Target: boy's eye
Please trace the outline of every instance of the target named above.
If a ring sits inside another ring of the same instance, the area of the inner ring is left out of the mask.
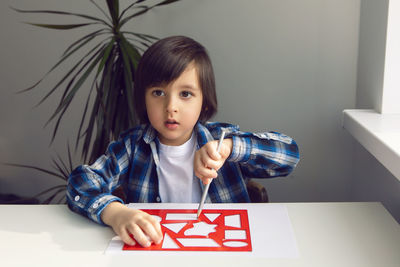
[[[190,92],[188,91],[184,91],[180,93],[181,97],[186,98],[188,98],[194,95]]]
[[[152,93],[153,96],[158,96],[156,97],[160,96],[164,96],[165,95],[163,91],[161,90],[153,90]]]

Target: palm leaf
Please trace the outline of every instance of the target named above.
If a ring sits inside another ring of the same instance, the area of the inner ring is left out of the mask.
[[[14,163],[2,163],[5,165],[17,167],[31,169],[36,170],[42,172],[43,172],[52,176],[57,177],[63,180],[64,180],[65,177],[60,174],[53,171],[48,170],[43,168],[31,165],[22,164]]]
[[[97,48],[102,44],[98,44],[93,48],[75,64],[65,76],[47,93],[39,102],[36,106],[38,106],[44,102],[49,96],[53,94],[56,89],[69,77],[84,60],[85,58],[94,52],[96,48]],[[75,75],[70,81],[71,83],[67,86],[65,91],[61,99],[62,102],[64,98],[68,89],[74,81],[76,76],[82,71],[83,67],[75,74]],[[63,62],[58,62],[50,71],[54,70],[58,65],[62,63]],[[70,54],[66,55],[66,57],[71,55],[74,51],[71,51]],[[86,42],[81,44],[81,46],[85,45],[87,43]],[[90,41],[90,38],[89,40],[86,41]],[[86,64],[83,65],[86,66]],[[78,49],[80,48],[75,48]]]
[[[91,95],[93,91],[93,87],[92,87],[86,100],[86,102],[84,110],[79,127],[76,139],[75,148],[76,149],[78,148],[79,142],[82,136],[81,134],[82,132],[82,128],[85,121],[87,112],[89,106],[90,98],[91,100]],[[89,124],[87,127],[88,127],[91,125]],[[84,147],[83,150],[85,150]],[[96,114],[95,112],[94,114]],[[92,114],[93,116],[93,113]]]
[[[66,60],[74,53],[95,38],[96,37],[95,33],[94,35],[91,34],[89,39],[87,39],[72,51],[67,54],[63,54],[63,55],[59,61],[40,79],[37,83],[30,87],[22,90],[16,93],[20,93],[25,92],[31,90],[36,87],[39,83],[53,71]],[[68,75],[64,76],[64,78],[51,90],[50,91],[37,105],[37,106],[41,104],[47,97],[51,95],[54,90],[67,78],[71,73],[83,60],[87,55],[86,55],[72,68],[70,72],[68,72]],[[91,52],[87,53],[90,54],[90,53]]]
[[[40,105],[58,90],[63,90],[58,104],[46,122],[45,128],[50,122],[54,122],[51,143],[54,141],[62,123],[64,117],[77,93],[84,88],[89,91],[76,134],[75,150],[81,143],[82,147],[81,154],[83,158],[95,159],[103,152],[111,138],[115,138],[123,131],[137,123],[135,119],[135,109],[132,102],[133,97],[134,73],[142,52],[158,38],[147,34],[120,30],[123,25],[132,19],[144,14],[154,8],[179,1],[179,0],[172,1],[164,0],[151,5],[145,5],[146,0],[133,0],[121,11],[118,0],[106,0],[106,11],[94,1],[89,1],[105,15],[100,17],[82,13],[41,9],[33,10],[13,9],[17,12],[29,14],[54,15],[82,19],[82,21],[62,24],[26,22],[30,25],[48,29],[65,30],[76,29],[91,26],[100,27],[72,42],[66,48],[59,59],[42,78],[32,86],[23,90],[24,92],[37,88],[45,78],[52,74],[64,64],[75,59],[78,53],[82,54],[56,83],[46,92],[37,105]],[[65,172],[67,166],[60,164],[53,163],[58,172]],[[104,40],[96,39],[100,36],[107,36]],[[83,53],[84,49],[89,51]],[[92,83],[87,83],[89,79]]]
[[[65,89],[63,94],[60,100],[60,104],[64,101],[71,88],[72,84],[74,84],[74,81],[82,72],[94,59],[98,53],[100,53],[102,49],[98,47],[105,44],[99,43],[88,52],[76,65],[77,66],[81,65],[81,67],[74,75],[71,79],[70,83],[68,85]],[[90,55],[90,57],[86,62],[82,64],[83,60],[89,57]],[[75,67],[75,65],[73,69],[77,69]]]
[[[112,26],[104,20],[96,17],[91,16],[84,14],[74,13],[61,11],[49,10],[27,10],[19,9],[12,7],[10,8],[14,10],[15,11],[21,13],[28,13],[32,14],[36,13],[45,14],[64,15],[80,17],[86,19],[95,21],[103,23],[103,24],[108,26],[111,28]]]
[[[97,3],[92,0],[90,0],[91,3],[96,6],[96,8],[100,10],[107,19],[112,23],[112,20],[108,15]]]
[[[68,30],[82,27],[95,24],[99,24],[97,22],[89,23],[71,24],[44,24],[36,23],[24,22],[27,24],[34,26],[51,29],[60,30]]]
[[[81,69],[82,71],[84,67],[90,63],[92,63],[90,65],[75,84],[71,90],[58,106],[56,110],[47,122],[46,125],[51,121],[53,120],[56,115],[62,111],[65,107],[66,106],[70,104],[74,96],[77,91],[82,85],[93,70],[98,62],[101,58],[102,54],[101,53],[104,46],[104,44],[102,47],[98,49],[94,55],[89,59]]]
[[[111,0],[106,0],[107,5],[112,19],[113,25],[117,25],[119,20],[119,1]]]
[[[53,201],[52,200],[56,198],[58,194],[63,193],[63,195],[65,195],[66,187],[65,185],[64,187],[59,189],[54,193],[47,198],[47,199],[43,201],[43,204],[49,204]]]
[[[104,53],[101,61],[98,68],[97,75],[95,76],[98,76],[103,69],[104,66],[114,46],[115,40],[115,38],[112,38],[112,39],[107,46],[104,51]]]
[[[64,52],[62,56],[63,56],[69,52],[72,48],[76,46],[80,43],[85,41],[86,39],[90,38],[92,40],[96,37],[100,35],[105,34],[107,33],[107,29],[101,29],[84,36],[71,44]]]
[[[155,5],[156,6],[168,5],[169,4],[180,1],[181,0],[164,0],[166,1],[162,1],[162,2]]]
[[[119,20],[124,16],[126,12],[132,8],[132,7],[141,2],[143,2],[143,0],[138,0],[136,1],[128,6],[128,7],[124,9],[121,13],[119,17]]]
[[[153,8],[151,7],[145,6],[141,6],[140,8],[141,10],[133,14],[126,17],[120,21],[119,29],[129,21],[134,18],[138,16],[142,15],[146,13]]]

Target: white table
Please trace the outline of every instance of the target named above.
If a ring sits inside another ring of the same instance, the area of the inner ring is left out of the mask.
[[[197,256],[166,256],[159,252],[154,252],[154,256],[140,256],[103,254],[114,234],[110,228],[100,226],[79,215],[73,213],[64,205],[0,205],[0,266],[139,266],[287,266],[360,266],[364,267],[373,266],[400,266],[400,226],[391,216],[380,203],[289,203],[284,204],[287,208],[296,238],[300,256],[295,259],[272,259],[243,257]],[[278,205],[276,204],[246,204],[257,205],[262,209],[263,205]],[[154,208],[158,208],[160,204],[155,204]]]
[[[400,114],[380,114],[373,110],[359,109],[355,109],[351,110],[343,110],[343,127],[362,145],[400,181],[400,166],[399,162],[400,158]]]

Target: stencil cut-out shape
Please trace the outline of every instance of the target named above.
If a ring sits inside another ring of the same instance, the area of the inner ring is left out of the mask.
[[[154,218],[159,222],[163,221],[162,220],[162,217],[156,215],[152,215],[153,219]]]
[[[196,213],[167,213],[165,221],[166,220],[181,220],[185,221],[198,220],[197,215]]]
[[[213,240],[214,239],[202,238],[177,238],[178,241],[185,247],[220,247],[220,245]]]
[[[227,226],[240,228],[241,226],[240,220],[240,216],[238,213],[237,215],[233,215],[225,216],[225,225]]]
[[[245,230],[225,230],[225,239],[247,239],[246,232]]]
[[[178,249],[180,248],[166,232],[163,239],[162,248],[165,249]]]
[[[151,246],[147,247],[143,247],[138,243],[132,246],[125,244],[121,240],[119,244],[123,246],[123,250],[158,251],[219,251],[252,251],[252,246],[251,235],[249,225],[248,214],[246,210],[224,209],[209,210],[205,209],[199,218],[197,218],[197,210],[193,209],[144,209],[144,211],[158,219],[161,218],[160,224],[164,239],[160,244],[155,244],[153,241]]]
[[[203,214],[212,222],[221,215],[218,213],[210,213],[206,214]]]
[[[245,242],[241,241],[227,241],[223,242],[223,245],[229,247],[243,247],[249,245]]]
[[[189,229],[187,229],[184,233],[185,236],[196,235],[203,236],[207,236],[212,232],[216,232],[215,228],[217,225],[205,223],[206,222],[200,222],[196,223],[193,223],[193,227]]]
[[[186,226],[187,223],[165,223],[161,225],[172,231],[176,233],[180,233],[179,232],[182,228]]]

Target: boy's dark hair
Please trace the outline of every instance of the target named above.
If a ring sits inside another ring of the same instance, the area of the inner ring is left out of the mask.
[[[145,93],[147,88],[157,86],[168,84],[178,78],[190,63],[194,61],[198,74],[199,84],[201,88],[203,96],[203,100],[202,109],[198,120],[202,122],[209,120],[217,111],[217,99],[216,95],[214,74],[211,61],[206,50],[201,44],[190,38],[182,36],[172,36],[156,42],[147,49],[140,60],[135,74],[134,97],[134,103],[137,117],[141,123],[149,123],[145,103]]]

